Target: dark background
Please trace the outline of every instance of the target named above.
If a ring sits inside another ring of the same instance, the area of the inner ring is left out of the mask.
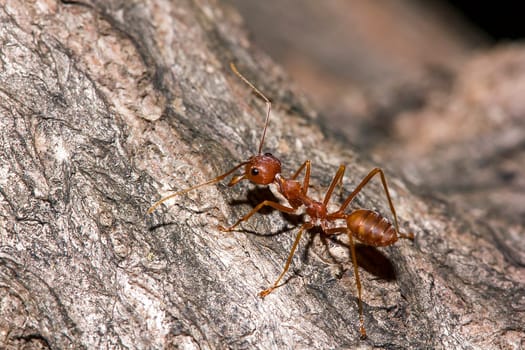
[[[523,3],[516,1],[483,2],[479,1],[442,1],[442,3],[450,6],[451,10],[457,10],[465,19],[485,33],[491,40],[496,41],[510,39],[520,39],[524,37],[525,33],[525,26],[523,20]]]

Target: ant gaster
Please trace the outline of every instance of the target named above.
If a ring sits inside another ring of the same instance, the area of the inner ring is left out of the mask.
[[[263,201],[232,225],[228,227],[219,226],[220,231],[231,231],[264,207],[271,207],[284,213],[293,214],[303,205],[310,220],[301,225],[285,264],[283,270],[272,285],[258,294],[262,299],[278,287],[281,280],[287,271],[289,267],[299,242],[304,231],[319,225],[326,236],[347,232],[358,293],[358,303],[361,337],[366,338],[363,316],[361,284],[357,265],[354,238],[369,246],[380,247],[393,245],[399,238],[414,239],[413,234],[404,234],[399,232],[397,216],[389,192],[384,172],[379,168],[372,169],[341,205],[337,211],[329,212],[327,206],[329,201],[336,186],[341,183],[345,170],[345,166],[341,164],[326,193],[322,202],[312,199],[308,194],[311,164],[310,160],[305,161],[293,175],[289,178],[284,177],[281,172],[281,161],[270,153],[261,153],[270,116],[271,106],[270,100],[239,72],[233,63],[230,63],[231,70],[266,102],[267,110],[265,123],[257,155],[252,156],[229,171],[208,181],[175,193],[163,198],[152,205],[148,210],[148,214],[153,212],[158,206],[170,199],[201,187],[219,182],[243,166],[245,171],[229,180],[228,186],[233,186],[243,180],[247,180],[258,185],[266,185],[275,184],[277,189],[287,201],[288,205],[268,200]],[[378,212],[366,209],[362,209],[346,212],[347,207],[361,190],[375,175],[379,175],[394,219],[394,226]],[[304,177],[301,183],[297,179],[304,169]],[[344,221],[343,226],[336,226],[335,221]]]

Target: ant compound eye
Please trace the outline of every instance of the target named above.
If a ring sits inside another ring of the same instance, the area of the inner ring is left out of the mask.
[[[251,174],[252,176],[256,176],[259,175],[259,169],[257,168],[252,168],[251,170]]]

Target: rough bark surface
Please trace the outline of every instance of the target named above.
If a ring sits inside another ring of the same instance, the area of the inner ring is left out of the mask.
[[[324,189],[340,164],[348,165],[343,197],[374,165],[353,151],[344,140],[336,140],[322,131],[311,108],[292,93],[281,70],[249,44],[236,13],[212,1],[46,1],[24,2],[3,0],[0,5],[0,348],[12,349],[22,347],[61,349],[74,348],[354,348],[519,348],[523,346],[525,305],[523,249],[510,250],[505,238],[522,245],[523,226],[488,228],[482,218],[471,220],[454,216],[452,208],[432,197],[415,197],[392,173],[387,172],[403,230],[416,233],[415,242],[401,241],[383,250],[358,248],[364,294],[365,323],[369,337],[360,340],[355,285],[345,239],[325,241],[314,231],[303,239],[284,285],[262,301],[256,294],[278,276],[292,243],[298,219],[272,211],[253,217],[239,232],[221,233],[216,225],[230,223],[272,193],[249,186],[210,186],[178,198],[149,217],[144,214],[149,206],[163,194],[199,183],[227,170],[256,151],[263,123],[263,106],[227,68],[231,60],[274,101],[274,112],[264,149],[281,157],[286,174],[295,170],[306,158],[313,161],[312,183]],[[388,215],[388,207],[379,183],[372,183],[356,201],[356,205],[376,209]]]
[[[524,50],[523,42],[497,44],[460,18],[452,9],[434,2],[379,2],[335,0],[320,8],[315,0],[305,0],[300,8],[296,8],[294,2],[239,0],[229,0],[238,6],[257,43],[263,47],[290,72],[316,104],[327,124],[346,136],[359,150],[360,154],[368,154],[380,164],[385,164],[404,176],[412,191],[438,193],[442,200],[453,204],[455,216],[465,215],[467,221],[480,220],[490,229],[485,232],[490,240],[494,234],[504,247],[504,255],[523,266],[524,235],[525,215],[525,147],[525,103],[521,97],[525,88]]]

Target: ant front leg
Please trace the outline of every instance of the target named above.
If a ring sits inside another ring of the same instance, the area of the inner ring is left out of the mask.
[[[285,206],[276,202],[265,200],[257,206],[247,214],[230,227],[224,227],[220,225],[219,230],[226,232],[231,231],[242,222],[247,220],[254,214],[266,206],[272,207],[277,210],[288,214],[292,214],[296,212],[295,208]],[[311,163],[309,159],[302,164],[292,177],[293,181],[297,178],[303,169],[305,170],[305,175],[303,181],[303,187],[302,185],[303,194],[306,195],[309,186],[309,182],[311,169]]]
[[[299,168],[294,174],[291,178],[292,180],[296,179],[303,169],[305,169],[305,175],[303,180],[303,184],[302,191],[303,189],[303,194],[306,195],[308,191],[310,176],[311,166],[311,162],[310,160],[306,160]]]
[[[247,220],[256,213],[264,207],[268,206],[285,213],[291,214],[295,213],[296,209],[289,207],[287,207],[279,203],[267,200],[265,200],[259,204],[247,214],[241,218],[234,224],[228,227],[224,227],[219,224],[219,230],[226,232],[230,232],[242,222]]]

